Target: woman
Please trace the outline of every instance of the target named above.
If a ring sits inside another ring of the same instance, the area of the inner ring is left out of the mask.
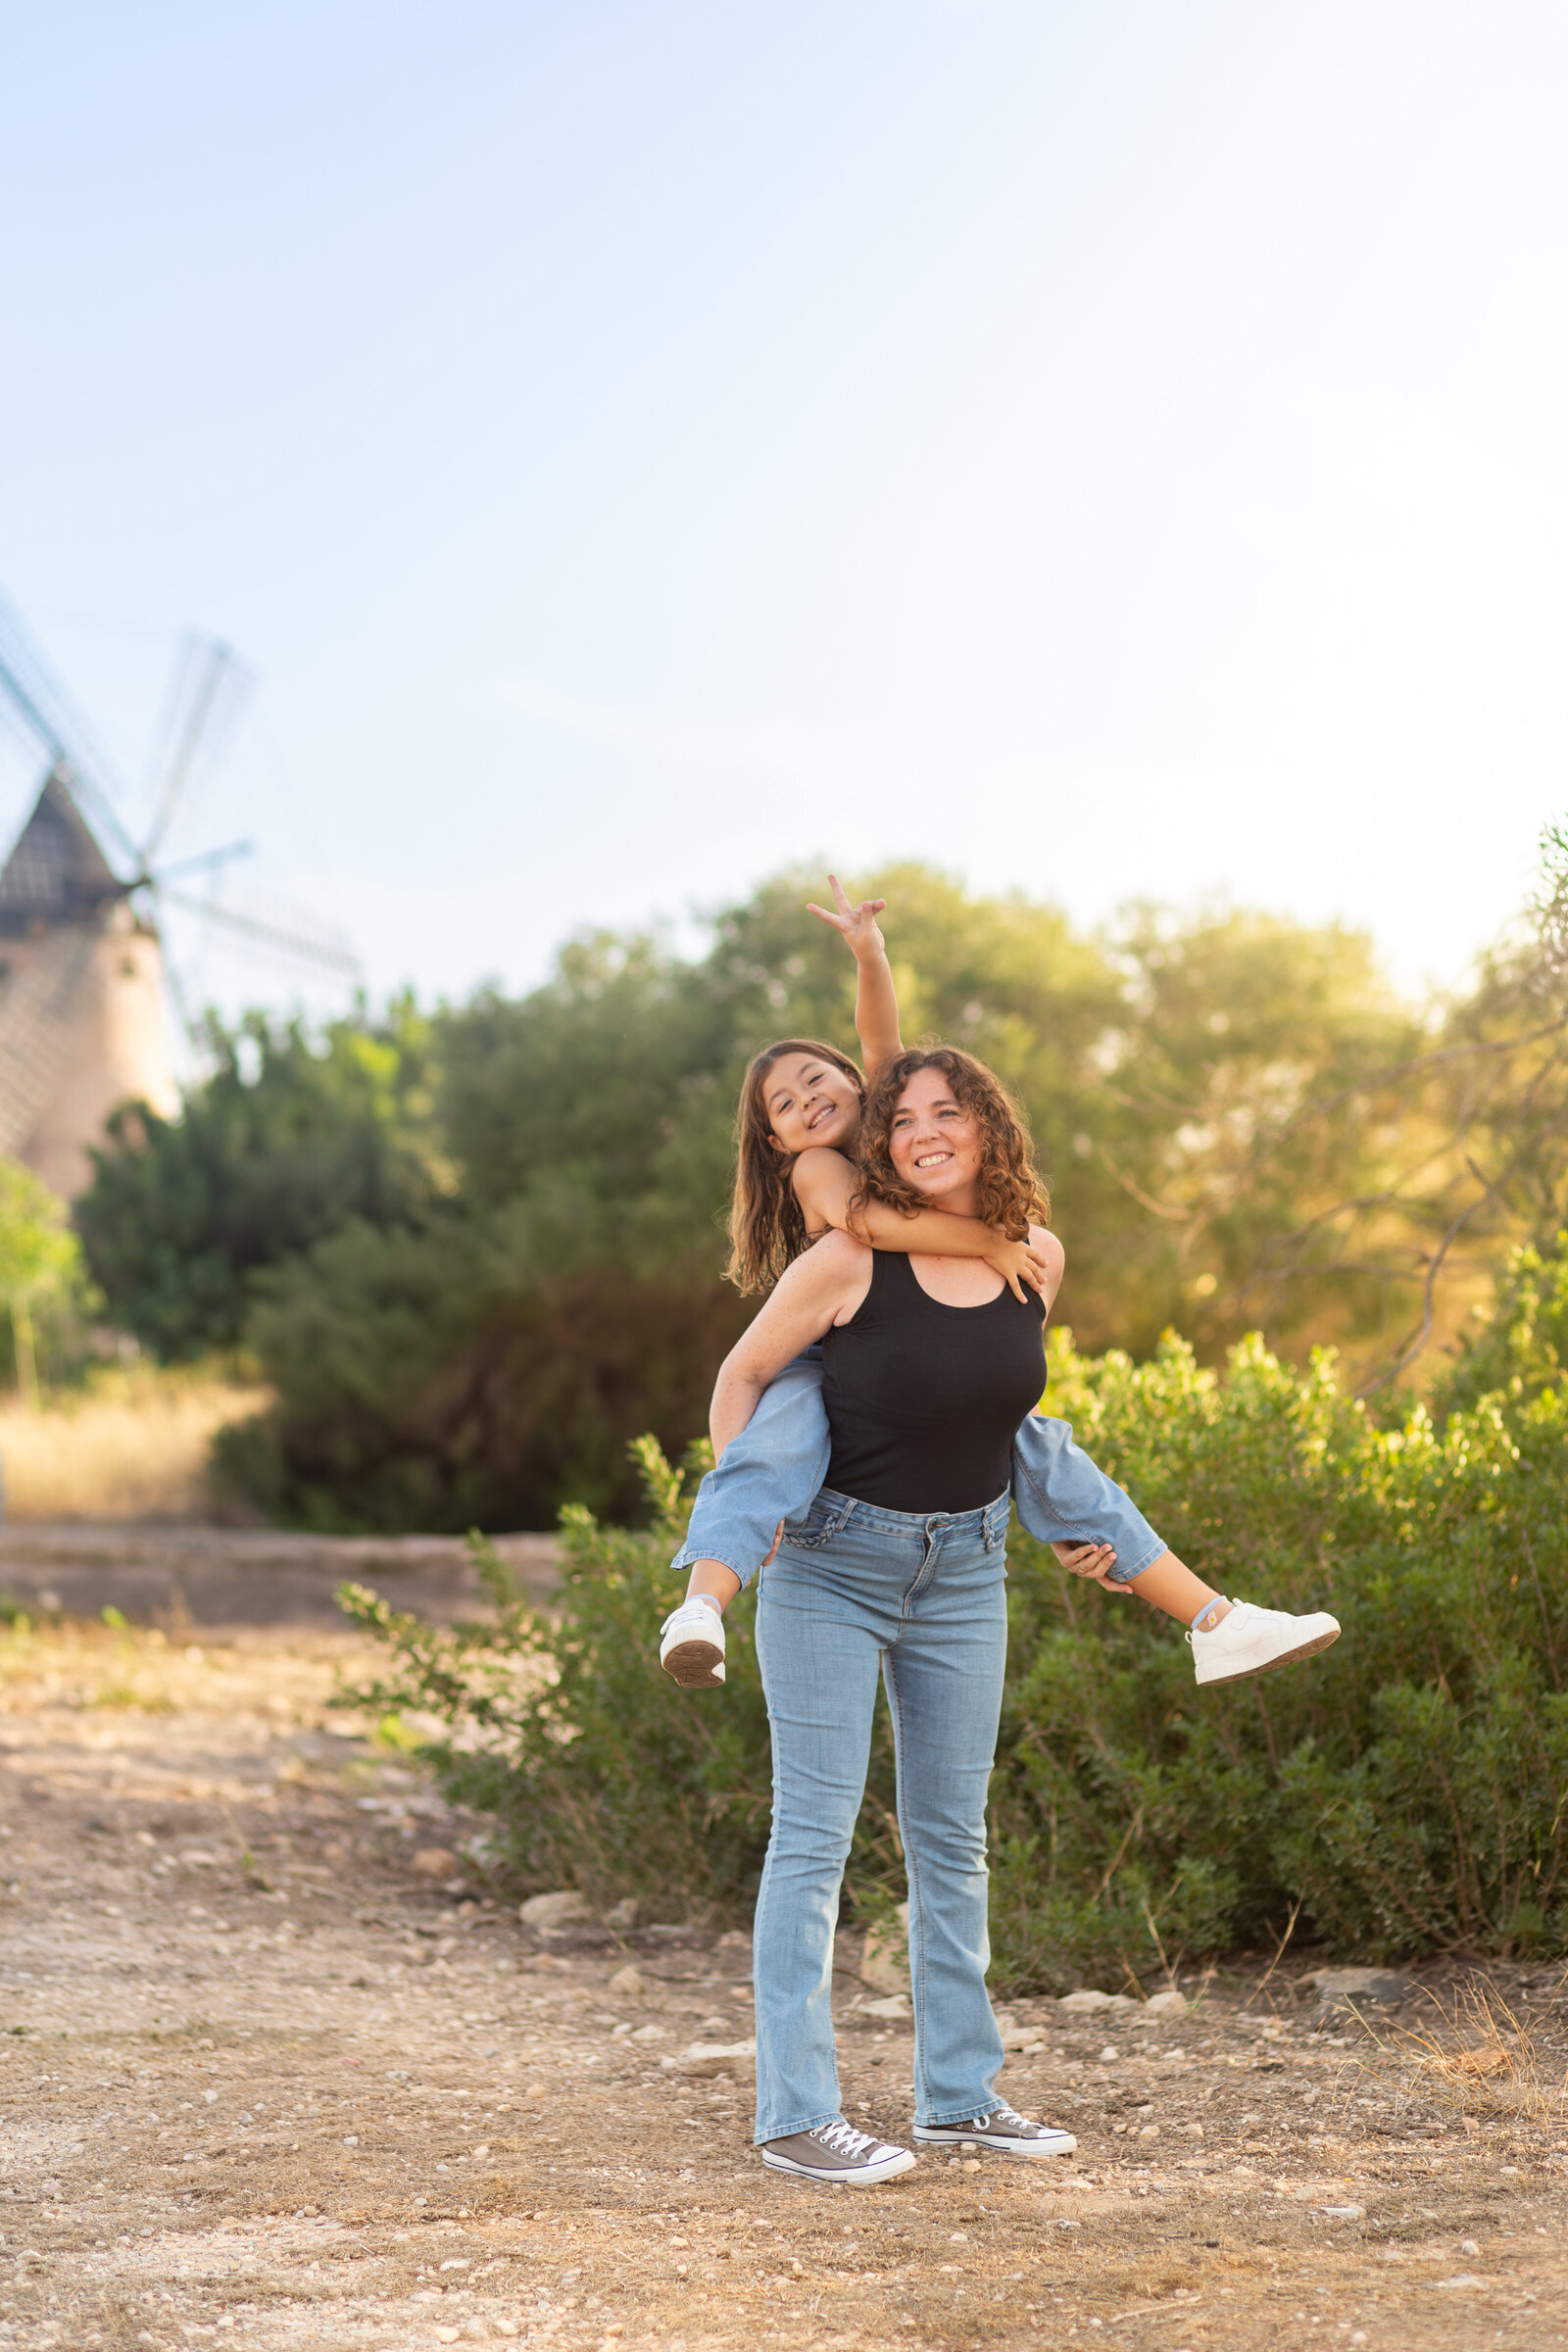
[[[1020,2158],[1071,2153],[1073,2136],[1022,2119],[995,2095],[1003,2051],[984,1982],[988,1960],[985,1804],[1000,1714],[1006,1640],[1004,1581],[1012,1437],[1044,1386],[1043,1323],[1055,1285],[1018,1297],[985,1260],[876,1251],[835,1230],[795,1260],[723,1368],[714,1399],[714,1435],[746,1423],[764,1390],[805,1348],[820,1340],[832,1447],[826,1483],[763,1570],[756,1627],[774,1754],[774,1816],[755,1926],[759,2140],[767,2166],[835,2184],[867,2185],[908,2169],[912,2154],[856,2133],[840,2115],[830,2004],[833,1939],[842,1875],[864,1788],[879,1670],[887,1686],[897,1752],[899,1820],[908,1873],[917,2142],[967,2140]],[[867,1193],[900,1205],[924,1204],[1012,1230],[1029,1221],[1031,1242],[1050,1258],[1040,1193],[1021,1121],[996,1076],[963,1052],[940,1049],[902,1054],[881,1072],[867,1102],[861,1144]]]

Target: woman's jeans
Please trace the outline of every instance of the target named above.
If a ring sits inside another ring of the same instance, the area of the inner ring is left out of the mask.
[[[747,1585],[771,1547],[778,1524],[802,1517],[827,1474],[831,1446],[821,1393],[821,1349],[813,1348],[790,1364],[766,1389],[748,1427],[727,1446],[719,1464],[702,1480],[686,1541],[671,1565],[683,1571],[700,1559],[717,1559]],[[1021,1425],[1012,1447],[1011,1490],[1021,1526],[1040,1542],[1109,1543],[1118,1554],[1111,1581],[1131,1582],[1164,1552],[1166,1545],[1124,1492],[1075,1443],[1070,1422],[1031,1413]]]
[[[909,1886],[909,1952],[915,2019],[915,2118],[922,2124],[959,2123],[995,2110],[1003,2048],[984,1982],[989,1960],[985,1811],[1000,1714],[1006,1644],[1005,1549],[1010,1497],[962,1514],[910,1515],[873,1506],[824,1489],[785,1534],[777,1557],[761,1572],[756,1635],[771,1729],[774,1798],[771,1836],[757,1907],[754,1941],[759,2143],[816,2128],[841,2114],[831,2010],[833,1948],[842,1876],[864,1791],[879,1671],[886,1685],[897,1755],[899,1823]]]

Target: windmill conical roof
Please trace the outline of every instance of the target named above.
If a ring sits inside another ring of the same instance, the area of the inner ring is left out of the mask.
[[[24,932],[35,922],[80,921],[91,916],[106,899],[120,895],[122,887],[79,809],[59,767],[48,776],[31,812],[0,873],[0,934]]]

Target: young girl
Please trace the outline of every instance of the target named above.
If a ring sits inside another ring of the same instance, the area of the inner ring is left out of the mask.
[[[902,1050],[893,979],[877,918],[886,901],[852,903],[831,875],[836,909],[808,908],[842,932],[858,963],[856,1025],[865,1057],[866,1079],[847,1057],[817,1041],[786,1038],[756,1054],[744,1080],[737,1125],[738,1160],[731,1213],[731,1277],[746,1292],[764,1289],[825,1233],[837,1229],[880,1250],[986,1260],[1021,1299],[1026,1284],[1052,1305],[1064,1272],[1064,1251],[1054,1234],[1009,1234],[996,1222],[866,1198],[853,1162],[868,1084]],[[783,1525],[804,1515],[824,1480],[831,1447],[821,1394],[820,1350],[812,1348],[765,1384],[749,1377],[744,1337],[721,1369],[710,1422],[716,1466],[702,1483],[687,1539],[673,1565],[690,1569],[687,1596],[662,1628],[661,1664],[685,1688],[712,1688],[724,1681],[724,1607],[772,1554]],[[1013,1445],[1012,1491],[1020,1522],[1074,1573],[1121,1594],[1130,1590],[1188,1627],[1200,1686],[1243,1680],[1319,1651],[1339,1638],[1339,1621],[1323,1612],[1300,1616],[1225,1599],[1174,1556],[1122,1491],[1074,1444],[1070,1425],[1035,1412],[1021,1425]]]

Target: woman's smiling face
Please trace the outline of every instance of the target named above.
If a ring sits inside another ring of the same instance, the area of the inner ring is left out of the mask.
[[[896,1172],[911,1189],[926,1196],[935,1204],[961,1214],[972,1213],[972,1194],[983,1160],[982,1139],[976,1119],[955,1099],[949,1079],[939,1067],[929,1066],[916,1071],[900,1097],[889,1128],[889,1152]]]
[[[861,1116],[861,1096],[853,1079],[826,1056],[793,1052],[782,1056],[768,1071],[762,1087],[762,1100],[773,1139],[782,1152],[794,1156],[812,1147],[824,1147],[847,1152],[853,1150]]]

